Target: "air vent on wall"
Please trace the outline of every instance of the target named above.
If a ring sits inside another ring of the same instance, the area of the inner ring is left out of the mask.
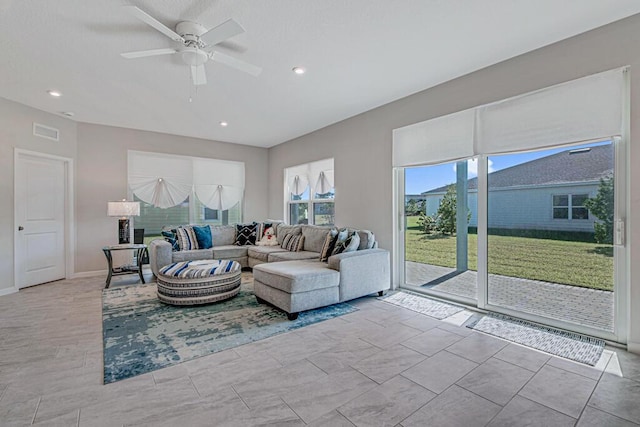
[[[56,141],[59,141],[59,130],[55,128],[47,126],[33,122],[33,134],[40,137]]]

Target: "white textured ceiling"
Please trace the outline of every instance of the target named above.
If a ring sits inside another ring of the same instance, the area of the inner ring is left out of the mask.
[[[266,147],[272,146],[389,102],[506,59],[640,12],[640,0],[195,0],[142,0],[129,2],[101,0],[0,0],[0,96],[53,113],[74,111],[74,120]],[[256,78],[217,63],[207,63],[208,85],[195,88],[191,83],[189,68],[172,55],[129,60],[120,57],[119,52],[174,47],[171,40],[132,17],[121,6],[134,3],[172,29],[181,20],[197,21],[208,28],[234,17],[247,31],[220,47],[221,51],[264,68],[262,74]],[[290,72],[293,66],[304,66],[308,71],[303,77]],[[56,100],[45,92],[49,89],[59,89],[64,95]],[[226,129],[219,126],[220,120],[230,122]]]

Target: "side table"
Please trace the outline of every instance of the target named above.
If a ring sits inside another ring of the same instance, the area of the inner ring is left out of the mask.
[[[145,282],[143,275],[141,261],[146,253],[147,251],[147,245],[143,244],[121,244],[119,245],[112,245],[103,247],[102,249],[108,262],[108,275],[106,282],[105,289],[109,288],[112,277],[117,275],[132,274],[138,274],[143,285]],[[115,267],[113,266],[112,251],[131,250],[136,251],[136,258],[139,264],[135,266],[131,265],[127,265]]]

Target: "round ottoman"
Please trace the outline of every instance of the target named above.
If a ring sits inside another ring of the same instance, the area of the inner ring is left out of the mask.
[[[188,261],[173,263],[160,269],[157,279],[157,293],[159,300],[165,303],[175,305],[195,305],[213,303],[231,298],[239,293],[241,281],[241,266],[237,261],[223,260],[202,260],[200,261]]]

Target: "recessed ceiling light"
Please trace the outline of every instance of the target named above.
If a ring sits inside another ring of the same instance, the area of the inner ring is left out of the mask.
[[[300,67],[295,67],[291,70],[295,73],[299,75],[301,75],[305,73],[306,71],[304,68]]]
[[[59,114],[61,114],[68,117],[72,117],[76,114],[73,112],[68,111],[64,111]]]
[[[220,126],[224,127],[228,126],[228,123],[226,121],[222,121],[218,124],[220,124]]]
[[[48,90],[47,93],[54,97],[60,97],[62,95],[61,92],[54,90]]]

